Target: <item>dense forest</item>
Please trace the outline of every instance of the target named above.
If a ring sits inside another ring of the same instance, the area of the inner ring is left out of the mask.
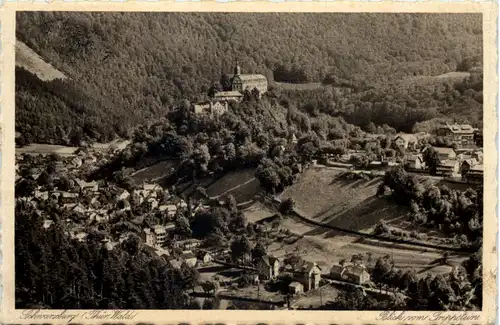
[[[482,54],[481,15],[425,14],[353,14],[271,13],[267,14],[213,13],[128,13],[24,12],[17,15],[17,37],[72,80],[43,86],[29,87],[34,81],[25,72],[18,70],[15,77],[18,82],[16,128],[27,137],[26,142],[73,143],[81,137],[104,142],[114,135],[127,136],[136,125],[165,114],[182,99],[195,100],[203,98],[210,86],[239,59],[244,73],[262,73],[271,81],[294,83],[322,82],[330,86],[320,88],[321,95],[301,91],[288,94],[301,109],[312,110],[310,103],[321,99],[321,106],[328,102],[327,113],[341,115],[349,122],[366,128],[370,121],[378,125],[383,118],[394,117],[386,123],[399,130],[411,130],[416,122],[423,122],[444,116],[466,120],[475,123],[481,121],[482,97],[482,79],[456,86],[454,80],[422,85],[400,86],[403,79],[421,76],[433,76],[452,71],[465,71],[481,62]],[[67,88],[76,89],[79,98],[87,98],[79,108],[66,100],[67,95],[59,94]],[[89,118],[59,118],[71,111],[78,115],[84,110]],[[351,93],[336,94],[336,88],[351,89]],[[54,118],[42,117],[48,110]],[[333,99],[325,103],[323,96]]]
[[[131,237],[120,246],[109,252],[101,242],[103,235],[98,232],[90,233],[87,242],[83,243],[70,239],[66,234],[63,212],[55,206],[48,204],[44,213],[49,213],[56,221],[55,225],[43,232],[44,216],[31,205],[19,201],[16,205],[15,237],[16,259],[16,284],[16,308],[49,308],[64,309],[97,308],[128,309],[177,309],[188,308],[192,301],[187,292],[195,285],[198,277],[197,272],[184,264],[180,270],[170,268],[154,254],[142,249],[139,237]]]

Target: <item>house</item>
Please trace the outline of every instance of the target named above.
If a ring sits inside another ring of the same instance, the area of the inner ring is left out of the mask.
[[[146,245],[151,246],[153,247],[157,245],[157,237],[154,231],[153,232],[150,228],[146,228],[143,230],[145,234],[145,241]]]
[[[90,182],[86,182],[82,180],[78,179],[77,178],[76,182],[81,191],[87,191],[96,193],[99,192],[99,188],[98,183],[94,181]]]
[[[73,212],[77,212],[83,214],[87,211],[86,210],[84,206],[82,204],[78,203],[79,204],[74,205],[71,210]]]
[[[81,158],[79,157],[73,157],[70,162],[71,166],[72,167],[76,169],[80,168],[82,166],[83,162]]]
[[[153,226],[153,231],[156,236],[156,241],[158,243],[156,244],[161,246],[165,242],[167,233],[165,227],[165,226],[160,225],[157,225]]]
[[[60,195],[60,197],[61,203],[65,204],[72,203],[76,203],[78,199],[79,195],[76,193],[65,192],[61,192]]]
[[[466,124],[462,125],[456,124],[451,125],[447,123],[446,125],[439,127],[437,131],[437,135],[441,136],[450,141],[460,146],[466,146],[474,144],[474,137],[475,129],[470,125]]]
[[[479,163],[482,163],[483,161],[483,152],[481,151],[476,151],[471,154],[472,158],[476,159]]]
[[[367,271],[365,266],[363,265],[348,264],[343,266],[341,265],[333,265],[330,272],[331,277],[336,280],[345,281],[359,285],[363,284],[370,281],[370,275]]]
[[[193,249],[198,247],[201,245],[201,241],[196,239],[188,239],[186,240],[177,242],[176,245],[184,249]]]
[[[198,254],[198,258],[202,264],[207,264],[211,262],[212,262],[213,258],[211,254],[208,252],[204,251],[200,251]]]
[[[221,101],[213,100],[215,101],[211,101],[201,102],[193,105],[193,107],[195,114],[208,114],[213,117],[214,116],[219,116],[223,114],[228,111],[228,102],[226,101]]]
[[[105,248],[109,251],[111,251],[120,243],[112,241],[108,241],[104,243],[104,248]]]
[[[424,168],[425,164],[425,163],[421,154],[416,154],[418,155],[407,155],[405,158],[406,162],[406,166],[408,169],[419,170]]]
[[[418,142],[418,140],[416,136],[412,134],[400,133],[393,138],[393,142],[397,147],[402,149],[405,150],[415,150],[417,146]]]
[[[47,229],[51,227],[54,223],[54,221],[49,219],[45,219],[47,220],[44,220],[44,223],[42,227],[43,229]]]
[[[167,260],[168,264],[173,268],[176,269],[180,269],[182,265],[182,262],[172,257],[168,257]]]
[[[299,294],[304,292],[304,287],[302,283],[295,281],[294,281],[290,283],[288,287],[289,293],[295,295],[295,294]]]
[[[141,190],[133,190],[131,194],[131,200],[137,204],[139,205],[143,203],[144,202],[143,191]]]
[[[85,242],[88,236],[89,235],[85,232],[72,232],[70,235],[72,239],[75,239],[80,242]]]
[[[90,206],[94,208],[99,209],[101,207],[101,203],[100,203],[98,198],[96,197],[92,197],[92,198],[89,205]]]
[[[152,198],[147,199],[147,204],[149,209],[152,210],[156,209],[158,206],[158,202],[155,198],[151,197]]]
[[[197,259],[193,252],[191,251],[185,251],[180,257],[181,260],[189,266],[191,267],[195,267],[197,263]]]
[[[471,167],[466,176],[467,182],[471,183],[472,184],[479,184],[483,182],[484,178],[484,173],[483,166],[482,164],[478,164],[472,167]]]
[[[89,165],[93,165],[94,164],[97,162],[97,158],[96,157],[92,155],[90,155],[86,156],[83,160],[83,164]]]
[[[158,207],[159,211],[166,211],[168,217],[174,217],[176,214],[177,210],[177,206],[173,204],[168,204],[170,205],[161,205]]]
[[[35,198],[39,200],[48,200],[49,196],[49,195],[48,191],[40,191],[36,190],[34,193],[34,198]]]
[[[303,286],[305,291],[316,289],[319,287],[319,283],[321,279],[321,268],[314,262],[312,262],[301,260],[293,266],[293,277],[295,281],[300,282]]]
[[[275,279],[279,274],[279,270],[280,264],[279,259],[276,258],[272,256],[267,255],[259,258],[256,263],[256,266],[259,277],[265,280]]]
[[[457,156],[455,151],[451,148],[443,147],[434,147],[434,148],[437,153],[439,160],[451,160],[456,159]]]
[[[459,168],[459,166],[458,161],[454,160],[442,160],[437,166],[436,171],[436,175],[446,177],[452,177],[458,174]]]
[[[124,190],[120,192],[121,193],[117,195],[116,200],[119,201],[123,200],[127,200],[131,195],[127,190]]]
[[[188,205],[182,198],[177,205],[178,208],[183,209],[187,209]]]
[[[478,162],[477,160],[473,158],[468,158],[470,159],[464,159],[460,165],[459,170],[461,175],[464,180],[466,180],[466,176],[472,167],[478,164]]]

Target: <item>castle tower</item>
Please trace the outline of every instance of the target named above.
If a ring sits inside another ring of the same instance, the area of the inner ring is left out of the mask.
[[[234,69],[234,75],[240,75],[241,73],[241,69],[238,63],[238,61],[236,58],[236,63]]]

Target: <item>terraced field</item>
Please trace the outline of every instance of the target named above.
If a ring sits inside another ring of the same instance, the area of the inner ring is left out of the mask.
[[[407,210],[403,207],[388,203],[386,199],[376,197],[377,188],[381,181],[380,177],[369,180],[348,180],[343,177],[344,172],[335,169],[325,168],[316,168],[308,170],[303,174],[298,182],[286,190],[282,195],[282,199],[291,198],[295,200],[297,208],[306,216],[320,222],[353,230],[369,230],[381,220],[387,221],[407,215]]]
[[[370,233],[375,225],[382,219],[392,226],[404,228],[408,226],[407,209],[392,203],[384,198],[377,198],[375,194],[382,178],[375,178],[371,180],[348,180],[342,177],[342,171],[328,168],[313,168],[308,170],[303,174],[298,182],[289,188],[282,194],[281,199],[291,198],[295,200],[297,209],[304,215],[319,222],[339,227]],[[280,256],[294,253],[302,256],[306,259],[317,262],[321,267],[329,269],[332,265],[342,259],[350,259],[353,254],[362,254],[367,258],[371,253],[371,259],[375,260],[379,257],[388,254],[392,256],[397,267],[403,269],[414,269],[418,272],[444,273],[450,271],[450,266],[444,266],[437,263],[444,253],[437,250],[412,247],[405,245],[380,242],[373,240],[361,239],[329,229],[312,225],[293,218],[282,220],[281,227],[304,237],[292,245],[285,245],[281,243],[274,243],[270,248],[273,254]],[[452,254],[452,264],[460,263],[467,257]],[[438,237],[439,234],[426,234]]]
[[[138,184],[145,182],[156,182],[170,175],[172,168],[175,168],[177,166],[178,162],[174,160],[167,160],[158,163],[146,168],[137,171],[132,175],[132,179]]]
[[[229,195],[233,195],[238,203],[246,202],[252,199],[260,190],[260,182],[254,177],[255,171],[254,167],[247,169],[231,172],[227,174],[212,184],[206,189],[207,193],[210,197],[225,197]]]

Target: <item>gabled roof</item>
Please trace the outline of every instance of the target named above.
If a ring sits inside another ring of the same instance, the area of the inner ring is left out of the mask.
[[[438,154],[446,154],[448,155],[454,153],[454,152],[453,148],[443,147],[434,147],[434,148]]]
[[[308,273],[316,267],[320,270],[322,269],[316,264],[316,263],[303,260],[302,260],[294,266],[294,272],[303,273]]]
[[[334,265],[333,265],[331,269],[331,273],[335,273],[340,274],[344,271],[344,267],[341,265],[336,264]]]
[[[349,273],[358,276],[362,275],[363,272],[367,272],[366,271],[365,267],[358,265],[349,265],[351,266],[347,266],[346,268]]]
[[[165,227],[161,225],[156,225],[152,227],[154,228],[153,229],[155,233],[164,233],[165,231]]]
[[[472,134],[474,132],[474,128],[470,125],[466,124],[458,125],[460,124],[454,124],[452,125],[446,125],[441,127],[441,129],[449,129],[451,132],[456,133],[468,133]]]
[[[437,167],[439,168],[440,167],[455,167],[457,163],[457,161],[453,160],[444,160],[440,162]]]
[[[292,282],[289,284],[289,287],[293,287],[295,288],[303,286],[302,284],[296,281]]]
[[[272,265],[277,261],[279,262],[279,259],[275,257],[267,255],[266,256],[262,256],[261,259],[267,266],[271,266]]]
[[[249,81],[262,80],[266,80],[267,82],[267,78],[263,75],[259,74],[241,74],[233,77],[238,77],[243,81]]]
[[[144,191],[145,190],[151,190],[149,191],[161,188],[158,186],[160,185],[154,184],[149,184],[145,183],[145,185],[144,183],[142,187]]]
[[[395,140],[399,138],[400,138],[406,142],[410,143],[414,143],[418,142],[418,141],[417,137],[414,134],[400,133],[394,137],[394,141]]]
[[[471,169],[471,171],[474,171],[483,172],[483,166],[482,164],[478,164],[474,166]]]
[[[422,161],[423,159],[421,155],[408,155],[406,158],[407,161],[415,161],[420,160]]]
[[[463,164],[467,164],[471,167],[472,167],[478,164],[478,161],[474,158],[469,158],[471,159],[467,159],[462,162],[462,166]]]

